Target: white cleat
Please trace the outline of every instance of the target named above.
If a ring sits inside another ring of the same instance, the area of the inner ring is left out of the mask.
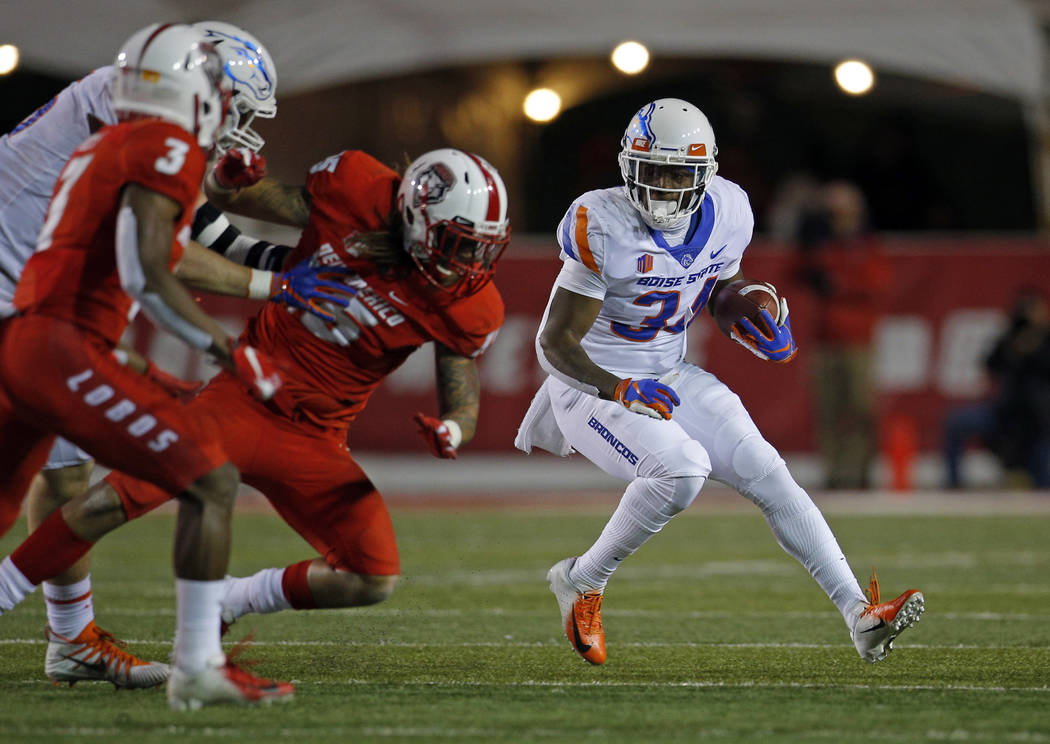
[[[889,602],[880,602],[878,579],[874,569],[868,592],[869,601],[855,622],[850,634],[861,657],[870,663],[881,661],[892,651],[894,639],[904,630],[918,622],[925,609],[924,595],[919,590],[911,589]]]
[[[578,558],[572,557],[563,560],[553,566],[547,574],[550,589],[557,599],[561,615],[562,627],[571,646],[580,656],[591,664],[599,665],[607,661],[605,637],[601,613],[603,597],[601,591],[591,590],[582,591],[575,586],[569,578],[569,573]]]
[[[258,677],[227,661],[224,656],[217,656],[210,660],[204,669],[194,674],[189,674],[177,667],[173,667],[167,687],[167,699],[172,710],[197,710],[207,705],[222,704],[253,704],[292,700],[294,696],[294,686],[289,683],[276,681]]]
[[[124,649],[126,645],[91,621],[75,639],[64,638],[47,627],[44,634],[48,642],[45,663],[45,673],[54,685],[67,682],[72,686],[79,681],[104,681],[112,683],[118,688],[150,688],[163,683],[169,677],[170,669],[166,663],[143,661]]]

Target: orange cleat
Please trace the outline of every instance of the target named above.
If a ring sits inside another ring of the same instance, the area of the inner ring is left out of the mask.
[[[904,630],[918,622],[925,609],[924,595],[919,590],[911,589],[889,602],[881,602],[877,575],[874,568],[867,593],[869,601],[853,625],[851,635],[857,650],[863,659],[871,663],[881,661],[892,651],[894,639]]]
[[[75,639],[66,638],[52,631],[50,627],[45,628],[45,636],[48,642],[45,663],[45,673],[55,686],[66,681],[72,686],[79,681],[107,681],[119,688],[147,688],[156,686],[168,679],[170,670],[167,664],[142,660],[125,650],[126,644],[100,628],[92,620]]]
[[[592,664],[599,665],[604,663],[607,659],[604,630],[601,615],[603,596],[599,590],[579,590],[569,578],[569,573],[577,558],[568,558],[561,561],[551,568],[547,576],[550,587],[558,602],[564,631],[573,649],[585,660]]]

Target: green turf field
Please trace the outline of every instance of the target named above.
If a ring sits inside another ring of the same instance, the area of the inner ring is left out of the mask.
[[[605,520],[598,510],[393,509],[406,579],[390,601],[370,609],[248,616],[232,628],[231,639],[255,629],[256,672],[297,682],[297,699],[286,705],[258,709],[216,708],[181,714],[168,710],[162,690],[116,692],[102,683],[55,689],[43,678],[43,605],[39,593],[0,620],[0,742],[90,741],[506,742],[600,741],[927,742],[1050,742],[1050,513],[1015,516],[865,516],[831,513],[829,520],[866,587],[868,566],[877,565],[885,599],[913,585],[925,591],[928,611],[917,627],[903,633],[889,659],[872,667],[859,659],[837,612],[801,567],[778,548],[757,512],[706,512],[698,503],[622,567],[607,592],[604,606],[610,660],[600,669],[578,660],[560,634],[557,609],[543,579],[550,564],[587,546]],[[95,599],[99,622],[147,655],[167,657],[173,626],[173,584],[169,565],[173,517],[158,514],[129,525],[100,543],[95,555]],[[310,555],[297,536],[269,514],[239,514],[235,522],[234,574],[291,562]],[[9,553],[24,524],[0,542],[0,554]]]

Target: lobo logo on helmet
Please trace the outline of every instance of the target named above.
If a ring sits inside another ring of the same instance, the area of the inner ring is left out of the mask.
[[[417,179],[418,185],[414,193],[413,206],[418,208],[425,202],[429,205],[441,202],[456,183],[455,177],[451,169],[443,163],[438,162],[422,172]]]

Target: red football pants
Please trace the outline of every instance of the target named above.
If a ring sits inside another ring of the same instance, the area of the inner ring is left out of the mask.
[[[148,481],[176,496],[199,478],[229,461],[218,441],[212,419],[192,412],[155,382],[122,366],[112,355],[112,346],[104,339],[64,321],[38,315],[17,316],[0,324],[0,407],[0,535],[4,534],[16,519],[29,482],[44,463],[55,434],[68,439],[106,465]]]
[[[302,536],[332,567],[369,575],[396,575],[401,572],[392,522],[380,495],[358,464],[352,459],[342,430],[322,430],[310,424],[293,422],[259,403],[230,375],[220,372],[188,406],[195,411],[209,411],[218,423],[223,448],[241,473],[241,480],[262,492],[286,522]],[[170,499],[169,494],[120,473],[112,473],[106,480],[119,493],[129,519],[133,519]]]

